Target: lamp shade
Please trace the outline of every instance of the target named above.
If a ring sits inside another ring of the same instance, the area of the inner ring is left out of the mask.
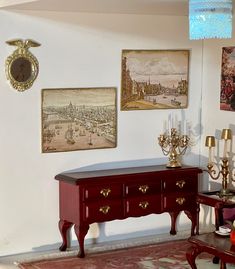
[[[232,38],[232,0],[189,0],[189,38],[192,40],[202,39],[217,38]]]
[[[232,138],[232,130],[230,129],[224,129],[222,130],[221,139],[227,140],[231,140]]]
[[[205,146],[210,148],[211,147],[215,147],[215,137],[213,136],[206,136]]]

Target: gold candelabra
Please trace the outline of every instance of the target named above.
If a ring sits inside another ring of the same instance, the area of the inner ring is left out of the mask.
[[[169,155],[169,162],[166,166],[170,168],[181,167],[181,163],[178,157],[184,154],[185,154],[187,147],[188,147],[190,138],[186,135],[181,135],[177,132],[176,128],[171,128],[170,133],[171,134],[161,134],[158,138],[158,142],[160,146],[162,149],[162,151],[165,156]]]
[[[222,179],[222,187],[219,193],[218,193],[220,197],[228,196],[232,195],[232,194],[228,188],[228,182],[230,178],[233,181],[235,181],[233,178],[229,164],[228,151],[227,146],[228,148],[228,141],[231,141],[232,137],[232,133],[231,129],[223,129],[222,132],[221,137],[224,141],[224,145],[223,156],[221,160],[220,168],[218,168],[218,173],[214,168],[215,164],[212,160],[212,151],[215,146],[215,137],[213,136],[208,136],[206,137],[205,146],[209,148],[209,156],[207,168],[209,169],[205,171],[208,172],[210,176],[213,180],[216,180],[220,178],[221,175]]]

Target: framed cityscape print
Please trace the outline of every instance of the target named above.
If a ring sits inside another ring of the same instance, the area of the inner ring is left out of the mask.
[[[222,110],[235,111],[235,47],[223,47],[222,50],[222,56],[221,77],[221,81],[220,100],[220,109]]]
[[[121,110],[140,110],[177,108],[186,108],[188,104],[188,87],[189,65],[190,50],[122,50],[121,95]]]
[[[116,88],[71,88],[69,89],[42,89],[42,96],[42,151],[43,153],[95,149],[108,148],[112,148],[116,147],[117,142],[117,120],[116,97]]]

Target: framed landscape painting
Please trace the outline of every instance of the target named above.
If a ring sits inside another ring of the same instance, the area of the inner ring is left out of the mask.
[[[123,50],[122,53],[121,98],[121,110],[138,110],[178,108],[186,108],[188,104],[188,85],[189,61],[190,50]]]
[[[74,88],[70,89],[42,89],[42,152],[46,153],[53,152],[60,152],[80,150],[108,148],[112,148],[116,147],[117,133],[117,120],[116,97],[116,88]]]
[[[235,111],[235,48],[234,46],[232,47],[223,47],[222,50],[222,59],[221,78],[221,82],[220,101],[220,109],[222,110]]]

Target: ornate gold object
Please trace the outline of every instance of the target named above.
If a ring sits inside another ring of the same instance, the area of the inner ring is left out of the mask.
[[[148,207],[149,203],[146,201],[141,202],[139,203],[139,207],[143,208],[141,209],[146,209]]]
[[[232,133],[231,129],[224,129],[222,130],[221,139],[227,140],[231,140],[232,138]]]
[[[166,166],[172,168],[177,167],[181,167],[181,164],[179,160],[179,156],[184,155],[189,144],[190,138],[186,135],[180,135],[175,128],[171,128],[171,131],[169,135],[167,134],[161,134],[158,138],[158,142],[160,146],[162,149],[162,151],[165,156],[169,155],[169,162]]]
[[[109,206],[102,206],[104,207],[100,207],[99,211],[103,213],[104,214],[106,214],[110,211],[111,207]]]
[[[111,193],[111,189],[107,188],[109,189],[102,189],[100,192],[100,194],[104,196],[105,198],[109,196],[108,195]]]
[[[176,186],[177,186],[182,189],[186,183],[184,180],[181,180],[176,182]]]
[[[223,129],[222,132],[221,137],[224,141],[224,149],[223,156],[221,160],[220,169],[218,167],[218,171],[216,175],[216,171],[214,168],[215,164],[212,160],[212,148],[215,147],[215,138],[212,136],[207,136],[206,139],[205,146],[209,148],[209,158],[207,166],[208,170],[204,170],[209,173],[210,177],[214,180],[215,180],[219,179],[222,175],[222,187],[219,193],[218,193],[220,197],[233,195],[227,187],[229,179],[234,182],[235,182],[231,173],[231,170],[229,166],[229,160],[227,156],[227,142],[232,139],[232,133],[231,129]]]
[[[180,205],[183,205],[185,203],[186,199],[183,197],[178,197],[180,198],[176,198],[176,202]]]
[[[139,188],[140,191],[145,194],[149,188],[149,186],[147,185],[141,185]]]
[[[215,137],[213,136],[207,136],[206,139],[205,146],[208,147],[215,147]]]
[[[39,69],[39,65],[36,58],[29,50],[30,47],[37,47],[41,45],[35,41],[28,39],[24,40],[18,39],[6,41],[7,45],[15,46],[19,47],[6,59],[5,68],[6,76],[13,88],[21,92],[26,90],[30,88],[37,77]]]

